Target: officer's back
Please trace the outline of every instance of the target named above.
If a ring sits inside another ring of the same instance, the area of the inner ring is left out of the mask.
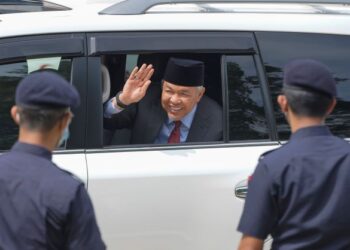
[[[347,197],[350,193],[350,143],[332,135],[325,126],[305,128],[292,135],[290,142],[280,149],[264,156],[262,161],[266,166],[267,171],[272,175],[274,187],[270,190],[278,197],[278,204],[274,209],[278,210],[278,222],[272,219],[269,223],[275,227],[271,232],[274,238],[274,249],[350,249],[350,214],[348,210],[350,206],[350,201]]]
[[[0,249],[19,250],[33,249],[37,250],[44,249],[105,249],[96,222],[91,202],[82,182],[67,172],[59,168],[51,161],[53,149],[68,138],[68,128],[72,115],[69,108],[79,106],[79,96],[74,88],[56,73],[48,71],[38,71],[27,76],[19,85],[16,91],[16,104],[11,110],[11,115],[20,128],[19,139],[9,152],[0,156]]]
[[[332,135],[328,127],[324,125],[326,117],[332,112],[336,104],[336,85],[329,69],[321,63],[311,60],[296,60],[286,65],[284,73],[284,83],[282,93],[277,100],[291,127],[292,135],[288,143],[276,150],[268,152],[261,157],[249,185],[248,193],[243,213],[238,228],[243,234],[239,249],[262,249],[265,238],[270,234],[273,238],[272,249],[291,250],[297,249],[324,250],[333,249],[337,250],[350,249],[350,201],[348,197],[350,190],[350,147],[349,143]]]

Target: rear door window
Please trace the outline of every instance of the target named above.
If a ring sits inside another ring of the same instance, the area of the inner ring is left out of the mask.
[[[59,34],[4,38],[0,39],[0,125],[0,150],[8,150],[17,139],[18,128],[10,116],[10,108],[15,104],[15,91],[18,84],[25,76],[32,72],[41,68],[50,68],[56,70],[68,81],[75,85],[82,96],[85,94],[86,82],[86,60],[84,57],[85,38],[84,34],[78,33],[73,34]],[[85,98],[82,98],[80,107],[72,111],[76,114],[70,126],[71,135],[69,140],[64,149],[80,148],[84,146],[84,134]]]
[[[259,79],[253,56],[230,55],[226,57],[226,69],[229,100],[229,141],[254,140],[258,140],[269,139],[269,132],[267,122],[265,115],[264,103]]]
[[[350,62],[350,36],[314,34],[296,33],[262,32],[257,32],[256,35],[259,45],[267,76],[272,98],[274,105],[274,110],[277,122],[278,135],[280,140],[287,140],[290,134],[290,130],[283,115],[280,111],[276,101],[277,96],[281,91],[283,75],[283,67],[290,61],[294,59],[306,58],[317,60],[327,65],[331,70],[337,83],[337,89],[338,93],[337,100],[337,104],[333,112],[326,121],[330,128],[334,134],[344,138],[350,138],[350,72],[349,68]]]
[[[50,62],[54,62],[57,64],[50,66],[57,70],[68,81],[70,81],[71,71],[71,59],[65,58],[55,57],[57,58],[37,58],[33,60],[29,60],[4,64],[0,64],[0,120],[1,124],[0,135],[0,150],[6,150],[10,148],[17,139],[18,131],[18,127],[13,121],[10,115],[10,111],[11,107],[15,104],[15,91],[17,86],[20,81],[32,71],[37,70],[39,66],[45,64],[50,67],[47,63]]]

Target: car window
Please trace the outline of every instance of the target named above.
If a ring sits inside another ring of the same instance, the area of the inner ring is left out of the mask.
[[[151,79],[153,87],[161,84],[168,59],[172,57],[191,59],[203,61],[205,65],[205,75],[204,84],[206,88],[205,95],[221,106],[222,105],[221,70],[221,54],[211,53],[203,53],[199,54],[187,53],[148,53],[146,54],[130,54],[106,55],[101,58],[101,63],[108,68],[110,79],[110,98],[114,97],[118,91],[121,91],[129,75],[135,66],[140,66],[144,63],[153,65],[155,71]],[[131,129],[117,129],[119,130],[112,131],[104,130],[104,145],[125,145],[130,144]],[[102,83],[103,87],[106,84]]]
[[[252,140],[269,139],[269,132],[265,115],[264,106],[260,84],[254,61],[253,56],[228,56],[226,59],[226,67],[229,97],[229,138],[231,141],[244,140]]]
[[[327,65],[331,70],[337,83],[337,90],[338,92],[336,108],[326,121],[333,133],[341,137],[350,138],[350,72],[349,68],[350,62],[350,36],[313,34],[295,33],[261,32],[257,32],[256,34],[265,68],[271,93],[277,125],[279,139],[283,140],[287,140],[290,134],[290,130],[283,115],[280,111],[276,101],[277,95],[281,92],[283,74],[282,70],[285,64],[294,59],[303,58],[315,59]]]
[[[1,125],[0,134],[0,150],[6,150],[10,149],[13,143],[17,140],[18,128],[13,121],[10,115],[10,108],[14,105],[15,95],[15,90],[19,82],[28,74],[28,70],[31,71],[38,68],[33,68],[33,64],[38,64],[38,59],[35,59],[36,62],[34,63],[30,60],[5,64],[0,64],[0,121]],[[58,71],[70,82],[71,68],[71,59],[60,59],[57,66]],[[47,62],[47,60],[43,60],[42,62]]]
[[[223,54],[205,53],[199,54],[173,53],[169,54],[161,53],[150,54],[131,54],[104,56],[101,60],[102,64],[106,65],[109,71],[111,82],[111,93],[110,98],[114,97],[116,93],[122,89],[125,81],[134,67],[143,63],[152,64],[155,68],[155,72],[152,78],[152,84],[156,84],[161,82],[168,58],[171,57],[180,57],[200,60],[205,62],[205,79],[206,95],[222,106],[223,105],[222,90],[222,82],[221,75],[223,66],[225,71],[228,90],[228,108],[229,112],[228,116],[229,122],[228,140],[233,141],[270,140],[270,132],[267,123],[262,92],[260,83],[253,55],[231,55],[227,56]],[[130,144],[131,129],[118,129],[114,131],[104,130],[104,145],[125,145]],[[225,57],[225,63],[221,64],[222,57]]]
[[[137,66],[138,56],[139,55],[135,55],[131,54],[129,56],[128,54],[126,58],[125,73],[124,77],[125,81],[129,78],[129,77],[131,73],[134,68],[135,67]]]

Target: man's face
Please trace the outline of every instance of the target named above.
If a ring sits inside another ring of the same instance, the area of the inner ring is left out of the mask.
[[[163,109],[167,112],[169,118],[175,121],[181,120],[185,116],[189,113],[200,100],[204,93],[205,89],[204,87],[195,87],[181,86],[177,85],[164,81],[163,84],[162,94],[161,101]]]

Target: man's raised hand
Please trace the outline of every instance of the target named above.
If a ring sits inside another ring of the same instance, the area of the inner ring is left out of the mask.
[[[151,82],[150,79],[154,72],[153,66],[150,64],[148,65],[144,64],[140,67],[142,68],[135,67],[131,73],[123,88],[122,92],[119,96],[119,99],[123,104],[128,105],[132,103],[136,103],[140,101],[145,95],[148,88]]]

